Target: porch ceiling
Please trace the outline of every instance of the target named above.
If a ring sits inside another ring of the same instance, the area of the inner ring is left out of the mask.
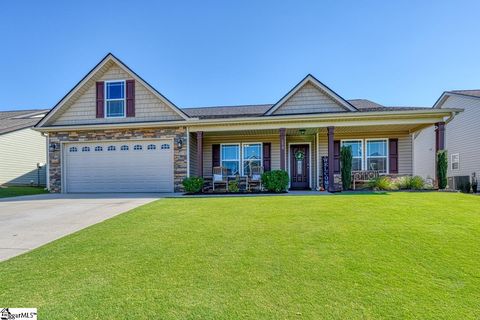
[[[431,125],[407,124],[399,124],[397,125],[383,125],[361,126],[339,126],[335,127],[335,134],[346,134],[381,133],[411,133],[422,129]],[[219,136],[256,135],[279,135],[279,129],[250,129],[248,130],[214,131],[204,133],[205,136]],[[294,129],[290,128],[286,130],[286,136],[315,135],[317,132],[323,134],[327,135],[327,128],[310,128]],[[304,134],[299,130],[305,130]]]

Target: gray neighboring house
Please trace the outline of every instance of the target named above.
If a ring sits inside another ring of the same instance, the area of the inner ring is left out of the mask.
[[[480,89],[475,90],[456,90],[444,92],[436,102],[432,108],[439,109],[459,108],[465,111],[457,114],[453,120],[446,122],[445,135],[445,148],[448,153],[449,166],[448,167],[449,187],[453,189],[458,189],[455,183],[456,177],[471,177],[474,172],[478,178],[480,173]],[[415,136],[414,143],[414,154],[416,154],[414,165],[414,173],[426,177],[435,177],[435,168],[432,164],[435,158],[435,133],[433,127],[429,127]]]
[[[46,138],[40,133],[31,128],[46,114],[48,110],[19,110],[17,111],[0,111],[0,185],[46,185]],[[43,166],[39,170],[37,166],[39,164]]]

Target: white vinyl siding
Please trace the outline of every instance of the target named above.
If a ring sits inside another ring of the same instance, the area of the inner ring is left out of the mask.
[[[46,163],[46,138],[39,133],[29,128],[0,135],[0,184],[19,185],[28,185],[32,184],[37,185],[38,181],[37,163]],[[46,167],[44,166],[40,171],[40,185],[46,185]]]

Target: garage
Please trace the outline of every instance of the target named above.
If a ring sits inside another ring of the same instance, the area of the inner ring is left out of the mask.
[[[171,140],[142,140],[140,141],[104,141],[65,143],[63,147],[64,163],[64,192],[72,193],[93,192],[173,192],[174,188],[173,159],[173,144]]]

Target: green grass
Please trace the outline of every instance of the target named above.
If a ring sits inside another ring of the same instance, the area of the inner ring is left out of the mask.
[[[48,192],[43,188],[45,187],[21,187],[11,186],[9,187],[0,187],[0,198],[13,197],[17,196],[32,195],[46,193]]]
[[[0,264],[0,302],[2,306],[37,307],[41,319],[245,319],[479,319],[480,312],[480,196],[444,193],[392,193],[388,194],[280,197],[165,199],[146,205]]]

